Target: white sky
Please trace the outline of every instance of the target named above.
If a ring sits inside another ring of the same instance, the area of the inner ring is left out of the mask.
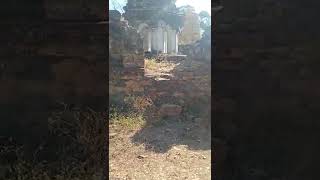
[[[196,12],[199,13],[201,11],[207,11],[211,16],[211,0],[177,0],[176,2],[176,6],[178,7],[186,5],[189,5],[194,7]],[[120,5],[124,7],[127,1],[127,0],[113,0],[114,1],[118,3]],[[109,1],[109,9],[114,9],[112,5],[112,0],[110,0]]]
[[[187,5],[193,6],[195,9],[196,13],[199,13],[201,11],[207,11],[211,16],[211,0],[177,0],[176,2],[176,6],[178,7],[182,6]]]

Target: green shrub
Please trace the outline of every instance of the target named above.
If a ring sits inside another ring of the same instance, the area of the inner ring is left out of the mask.
[[[134,129],[138,128],[144,125],[146,121],[145,120],[144,116],[140,113],[128,112],[126,113],[120,112],[116,109],[114,108],[110,110],[109,115],[109,119],[110,125],[120,126],[120,127],[131,130]]]

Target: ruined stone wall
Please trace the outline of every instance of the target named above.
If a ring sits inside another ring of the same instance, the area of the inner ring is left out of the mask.
[[[90,9],[91,15],[79,8],[82,1],[69,1],[70,5],[65,10],[57,7],[64,7],[61,1],[34,1],[27,2],[11,1],[4,2],[2,8],[10,8],[0,12],[9,18],[0,22],[1,29],[0,56],[0,122],[1,136],[11,136],[27,142],[35,141],[39,143],[41,139],[47,135],[47,122],[49,114],[56,106],[57,101],[78,106],[89,106],[98,111],[106,109],[107,83],[106,78],[107,74],[107,24],[102,22],[106,19],[104,8],[106,3],[98,1],[92,4],[99,7]],[[82,22],[77,21],[74,17],[81,17]],[[50,7],[45,8],[46,3],[50,3]]]
[[[190,9],[187,9],[183,18],[183,27],[181,32],[179,35],[179,45],[185,45],[194,43],[199,40],[201,39],[200,26],[200,21],[199,16],[194,10]]]
[[[284,178],[292,180],[299,179],[319,179],[319,174],[314,170],[320,157],[315,153],[320,149],[320,145],[316,139],[319,135],[318,111],[319,105],[319,65],[318,61],[319,55],[315,47],[319,46],[319,25],[313,21],[320,17],[317,6],[319,1],[266,1],[262,0],[256,1],[252,0],[240,1],[227,0],[222,2],[224,9],[214,20],[217,24],[215,35],[217,48],[216,59],[214,66],[214,109],[215,128],[213,132],[216,139],[215,143],[216,161],[217,165],[216,172],[218,179],[261,179]]]
[[[194,60],[211,62],[212,61],[211,56],[211,36],[204,36],[198,41],[194,43],[185,45],[181,45],[179,46],[179,50],[181,54],[187,55],[188,59],[192,59]]]
[[[168,113],[169,111],[178,116],[182,116],[184,111],[190,111],[194,109],[193,104],[198,103],[200,109],[198,115],[205,111],[207,117],[209,112],[211,91],[210,76],[211,70],[209,62],[200,62],[183,59],[184,60],[174,59],[172,61],[176,60],[181,62],[171,62],[174,63],[181,63],[173,71],[169,72],[172,76],[168,77],[162,77],[162,80],[158,80],[153,77],[147,75],[144,68],[145,62],[143,54],[142,40],[137,32],[137,30],[131,27],[124,21],[120,21],[120,13],[114,11],[110,11],[109,40],[109,61],[110,65],[109,70],[109,92],[110,102],[112,105],[123,102],[125,96],[131,96],[129,95],[147,97],[151,99],[155,108],[153,112],[156,115],[162,115]],[[162,110],[168,106],[171,107],[164,111]]]
[[[143,46],[142,40],[137,32],[136,28],[131,27],[124,21],[120,21],[120,13],[116,11],[109,11],[110,20],[109,29],[109,90],[110,100],[113,101],[113,100],[117,101],[119,99],[112,99],[115,98],[120,98],[120,101],[126,95],[144,93],[143,77],[144,79],[144,61]]]
[[[156,25],[160,19],[164,18],[169,21],[170,26],[170,20],[175,20],[175,15],[169,14],[166,12],[176,12],[175,0],[142,0],[138,1],[134,0],[129,0],[124,8],[125,12],[124,14],[124,18],[128,20],[132,25],[137,27],[140,23],[145,23],[149,24]]]
[[[189,119],[191,116],[201,118],[206,122],[207,127],[208,129],[210,125],[211,89],[211,68],[209,62],[201,62],[194,60],[190,59],[188,60],[183,60],[178,62],[179,64],[170,72],[171,76],[163,76],[163,79],[156,80],[150,79],[149,84],[145,89],[146,94],[151,98],[160,111],[162,106],[168,104],[176,105],[182,108],[182,112],[177,114],[183,119],[184,118]]]

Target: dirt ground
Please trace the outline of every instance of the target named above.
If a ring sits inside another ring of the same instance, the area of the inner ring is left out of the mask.
[[[191,180],[207,180],[211,179],[211,135],[210,129],[204,128],[209,126],[199,122],[199,118],[172,118],[170,119],[162,119],[157,121],[149,119],[146,124],[133,130],[129,130],[118,125],[113,124],[109,124],[109,176],[110,180],[178,180],[184,179]],[[173,73],[181,68],[187,68],[188,64],[187,62],[182,63],[178,62],[165,62],[145,61],[145,76],[160,81],[170,80],[175,77]],[[191,61],[189,66],[200,70],[194,65],[198,62]]]
[[[138,129],[130,131],[124,130],[118,127],[114,126],[109,127],[110,131],[109,144],[109,180],[167,180],[172,179],[207,180],[211,179],[211,149],[210,140],[211,136],[209,132],[199,132],[200,127],[196,126],[197,122],[192,121],[186,122],[182,122],[174,120],[164,120],[163,122]]]

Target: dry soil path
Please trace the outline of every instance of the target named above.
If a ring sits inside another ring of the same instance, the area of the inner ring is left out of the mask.
[[[195,125],[195,122],[181,122],[167,120],[169,121],[163,123],[137,130],[128,131],[117,129],[117,127],[110,127],[109,150],[109,174],[110,180],[173,180],[177,179],[200,180],[207,180],[211,179],[211,159],[210,136],[207,132],[199,132],[199,127]]]

